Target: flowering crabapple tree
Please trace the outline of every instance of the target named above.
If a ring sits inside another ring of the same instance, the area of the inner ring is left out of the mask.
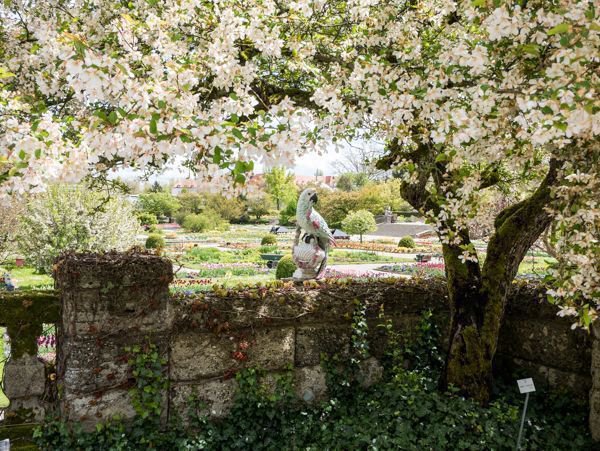
[[[330,142],[373,139],[387,144],[378,167],[404,174],[402,196],[430,219],[442,239],[452,317],[450,343],[443,384],[451,383],[482,402],[489,400],[492,363],[508,291],[527,249],[549,228],[559,258],[550,295],[578,323],[587,327],[595,317],[600,298],[600,174],[598,78],[599,16],[593,0],[467,0],[314,0],[180,1],[44,0],[35,2],[7,1],[0,15],[0,190],[6,194],[42,189],[47,180],[102,176],[116,167],[133,167],[153,171],[178,158],[218,189],[217,174],[228,174],[239,185],[258,159],[269,167],[289,164],[301,150],[321,150]],[[481,264],[469,232],[483,199],[495,190],[517,200],[497,213],[485,260]]]

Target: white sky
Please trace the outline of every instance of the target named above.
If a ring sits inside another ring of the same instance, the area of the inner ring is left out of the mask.
[[[321,169],[324,175],[335,175],[336,171],[332,165],[333,162],[341,158],[341,154],[335,151],[332,146],[330,151],[323,155],[319,155],[315,153],[308,153],[298,158],[294,167],[290,169],[297,175],[303,175],[310,176],[314,175],[317,169]],[[173,180],[180,180],[188,178],[192,179],[195,177],[186,169],[177,164],[172,164],[160,174],[150,177],[148,182],[152,183],[157,180],[161,183],[166,183]],[[123,169],[116,172],[115,175],[125,180],[139,180],[140,176],[139,172],[129,169]],[[259,163],[255,165],[254,173],[264,173],[263,165]]]

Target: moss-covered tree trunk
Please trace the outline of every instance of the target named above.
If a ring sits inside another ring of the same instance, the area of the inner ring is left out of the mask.
[[[489,242],[485,262],[481,270],[478,263],[461,261],[462,249],[457,246],[444,245],[443,252],[446,266],[451,314],[449,344],[445,369],[441,382],[442,387],[453,385],[459,388],[462,393],[483,403],[489,401],[492,384],[492,365],[510,286],[527,251],[549,225],[550,217],[545,208],[550,200],[550,186],[556,178],[556,165],[552,163],[546,178],[532,196],[502,211],[495,220],[495,231]],[[462,238],[463,243],[469,243],[466,232]]]
[[[463,248],[458,245],[444,244],[443,249],[448,287],[448,294],[451,312],[448,350],[445,367],[439,384],[444,388],[453,385],[466,395],[484,403],[489,400],[492,386],[492,366],[509,290],[525,254],[550,224],[551,219],[546,209],[551,201],[551,188],[557,184],[559,162],[551,159],[546,176],[531,196],[501,211],[494,223],[495,229],[487,248],[487,253],[483,267],[476,261],[462,261]],[[377,166],[381,169],[390,169],[398,159],[409,158],[416,164],[416,175],[409,181],[404,181],[401,186],[402,197],[419,211],[431,213],[441,219],[440,192],[452,196],[463,185],[460,172],[455,173],[448,169],[443,160],[437,159],[438,151],[432,143],[420,141],[416,148],[407,153],[398,140],[392,140],[388,145],[389,153],[378,161]],[[496,166],[492,164],[483,172],[479,189],[483,190],[498,183],[501,179]],[[456,231],[453,223],[443,224],[443,228],[459,233],[462,245],[470,245],[469,230]],[[419,136],[419,130],[414,130],[415,135]]]

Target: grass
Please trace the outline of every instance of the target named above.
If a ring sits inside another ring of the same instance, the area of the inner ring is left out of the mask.
[[[54,284],[53,278],[46,274],[38,274],[35,269],[30,267],[14,267],[10,269],[6,269],[0,266],[0,275],[4,274],[4,272],[9,272],[13,282],[19,290],[28,290],[51,286]]]
[[[537,256],[533,258],[527,255],[520,264],[518,274],[535,274],[546,275],[548,267],[548,261],[552,262],[555,261],[553,258],[547,257],[539,257]]]

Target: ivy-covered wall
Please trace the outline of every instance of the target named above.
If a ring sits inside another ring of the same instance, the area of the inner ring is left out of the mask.
[[[413,279],[389,279],[355,282],[340,280],[311,281],[300,284],[280,281],[264,286],[231,290],[221,289],[194,297],[170,297],[168,286],[173,277],[172,265],[168,260],[147,254],[111,254],[100,255],[68,255],[56,265],[55,278],[60,295],[59,342],[57,361],[58,407],[63,418],[89,427],[114,415],[130,418],[136,414],[136,399],[130,399],[131,389],[138,379],[162,376],[168,380],[168,389],[160,389],[157,406],[163,419],[185,417],[190,398],[194,397],[204,402],[207,411],[216,416],[226,414],[236,389],[234,374],[244,367],[256,366],[266,371],[263,382],[269,385],[280,372],[293,371],[295,393],[308,403],[327,396],[322,359],[327,356],[350,357],[350,349],[364,348],[359,357],[360,379],[364,385],[375,384],[382,372],[381,360],[389,335],[389,328],[377,326],[387,324],[407,340],[414,336],[424,311],[432,311],[431,318],[444,330],[448,315],[445,285],[440,281]],[[499,376],[533,376],[537,387],[547,386],[585,397],[591,386],[591,340],[586,332],[570,330],[570,320],[556,316],[556,309],[544,301],[542,292],[534,286],[525,283],[514,286],[500,339],[496,368]],[[156,351],[164,364],[142,376],[132,374],[131,362],[141,351]],[[47,310],[58,313],[58,307],[53,303]]]

